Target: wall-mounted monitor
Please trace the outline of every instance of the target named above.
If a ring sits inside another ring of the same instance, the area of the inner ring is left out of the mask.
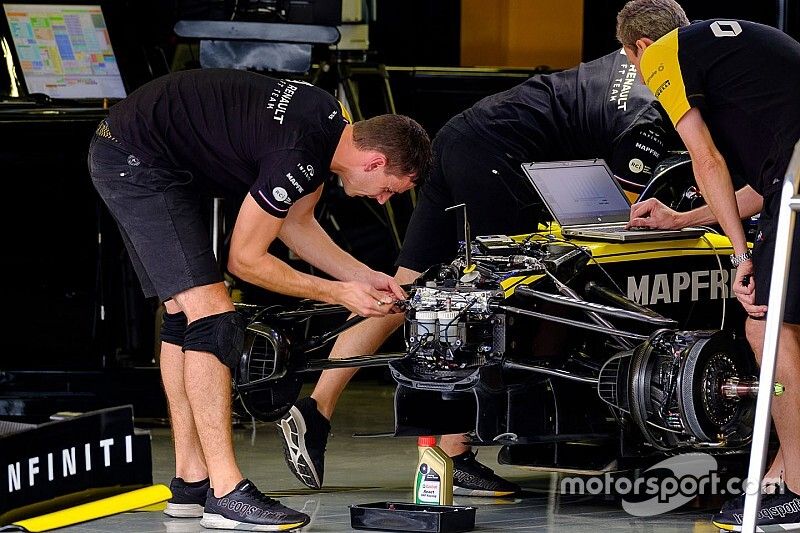
[[[63,99],[117,99],[126,97],[126,92],[100,5],[22,4],[3,4],[4,12],[11,35],[14,49],[28,93],[43,93],[52,98]]]

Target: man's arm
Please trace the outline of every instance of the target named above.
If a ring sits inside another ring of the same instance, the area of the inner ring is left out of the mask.
[[[695,178],[709,208],[731,242],[736,256],[749,251],[741,221],[731,177],[724,159],[715,145],[708,129],[698,109],[692,108],[677,122],[676,129],[688,150],[692,160],[692,166]],[[766,306],[755,306],[755,281],[752,277],[753,269],[753,260],[747,260],[738,265],[732,288],[738,299],[750,316],[763,317],[766,311]]]
[[[651,198],[632,205],[629,225],[633,227],[644,227],[660,229],[678,229],[690,226],[706,225],[718,223],[708,204],[686,212],[678,212],[671,209],[655,198]],[[748,185],[735,192],[739,214],[744,218],[750,217],[761,211],[764,198]]]
[[[694,176],[712,214],[732,243],[735,254],[742,254],[749,251],[740,217],[731,177],[724,159],[718,150],[698,108],[692,108],[677,122],[676,129],[690,154]]]
[[[349,329],[338,337],[330,352],[330,358],[335,359],[374,354],[395,330],[403,324],[405,318],[403,314],[393,314],[385,317],[366,320]],[[400,284],[411,283],[419,277],[420,273],[403,267],[399,267],[394,278]]]
[[[244,280],[275,292],[292,296],[308,298],[330,303],[340,303],[355,313],[364,316],[384,316],[391,308],[391,297],[368,284],[356,281],[342,282],[330,281],[296,271],[267,251],[269,246],[281,231],[283,220],[266,213],[250,195],[246,195],[233,230],[228,263],[229,271]]]
[[[338,246],[324,230],[314,216],[314,207],[322,194],[322,186],[313,193],[302,198],[294,205],[285,219],[278,236],[284,243],[302,259],[317,268],[337,279],[345,281],[363,280],[366,271],[371,269],[357,260]]]
[[[390,292],[398,299],[404,298],[405,294],[392,277],[373,270],[346,252],[334,242],[321,226],[314,216],[314,208],[322,193],[322,186],[317,191],[298,200],[289,212],[277,236],[303,260],[335,278],[344,281],[358,281],[370,284],[377,289]]]

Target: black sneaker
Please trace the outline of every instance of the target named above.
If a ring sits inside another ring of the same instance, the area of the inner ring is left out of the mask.
[[[182,478],[175,478],[170,481],[170,490],[172,493],[172,498],[167,501],[167,505],[163,512],[170,517],[181,518],[198,518],[203,516],[203,510],[210,484],[208,478],[195,482],[186,482]]]
[[[800,496],[787,489],[783,493],[769,494],[762,495],[760,509],[757,515],[756,526],[756,532],[776,532],[800,529]],[[725,531],[741,531],[743,519],[743,510],[744,500],[740,497],[734,499],[735,503],[726,502],[721,511],[712,518],[713,525]]]
[[[721,513],[728,511],[737,512],[741,514],[744,507],[746,493],[742,493],[738,496],[730,499],[724,502],[721,508]],[[780,482],[768,483],[762,486],[762,501],[765,496],[785,492],[786,489],[784,484]]]
[[[453,495],[466,496],[499,497],[515,494],[521,490],[519,486],[496,475],[491,469],[477,461],[475,452],[468,451],[452,458],[454,466]]]
[[[212,488],[208,491],[203,515],[200,523],[204,528],[221,529],[231,529],[251,531],[286,531],[296,529],[307,525],[310,520],[309,516],[282,505],[279,501],[270,498],[257,489],[251,481],[244,479],[228,494],[219,498],[214,497]]]
[[[317,409],[316,402],[313,398],[308,397],[299,400],[278,423],[282,435],[285,460],[292,473],[307,487],[318,490],[322,487],[324,471],[324,457],[328,436],[330,432],[330,423]]]

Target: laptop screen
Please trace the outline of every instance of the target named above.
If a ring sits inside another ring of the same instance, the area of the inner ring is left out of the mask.
[[[630,204],[608,167],[602,159],[583,161],[568,161],[524,164],[523,169],[555,219],[562,227],[575,225],[628,222],[630,214]]]
[[[81,99],[124,98],[126,93],[100,5],[14,4],[4,4],[4,11],[28,93],[44,93],[52,98]]]

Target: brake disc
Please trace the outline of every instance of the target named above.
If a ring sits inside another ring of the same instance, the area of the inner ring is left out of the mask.
[[[678,381],[677,394],[681,417],[686,429],[699,440],[706,442],[716,442],[726,438],[738,439],[743,438],[733,426],[751,423],[752,407],[751,402],[728,398],[722,394],[722,385],[728,378],[748,376],[752,367],[746,354],[737,348],[732,337],[726,332],[720,331],[697,340],[683,357]]]

